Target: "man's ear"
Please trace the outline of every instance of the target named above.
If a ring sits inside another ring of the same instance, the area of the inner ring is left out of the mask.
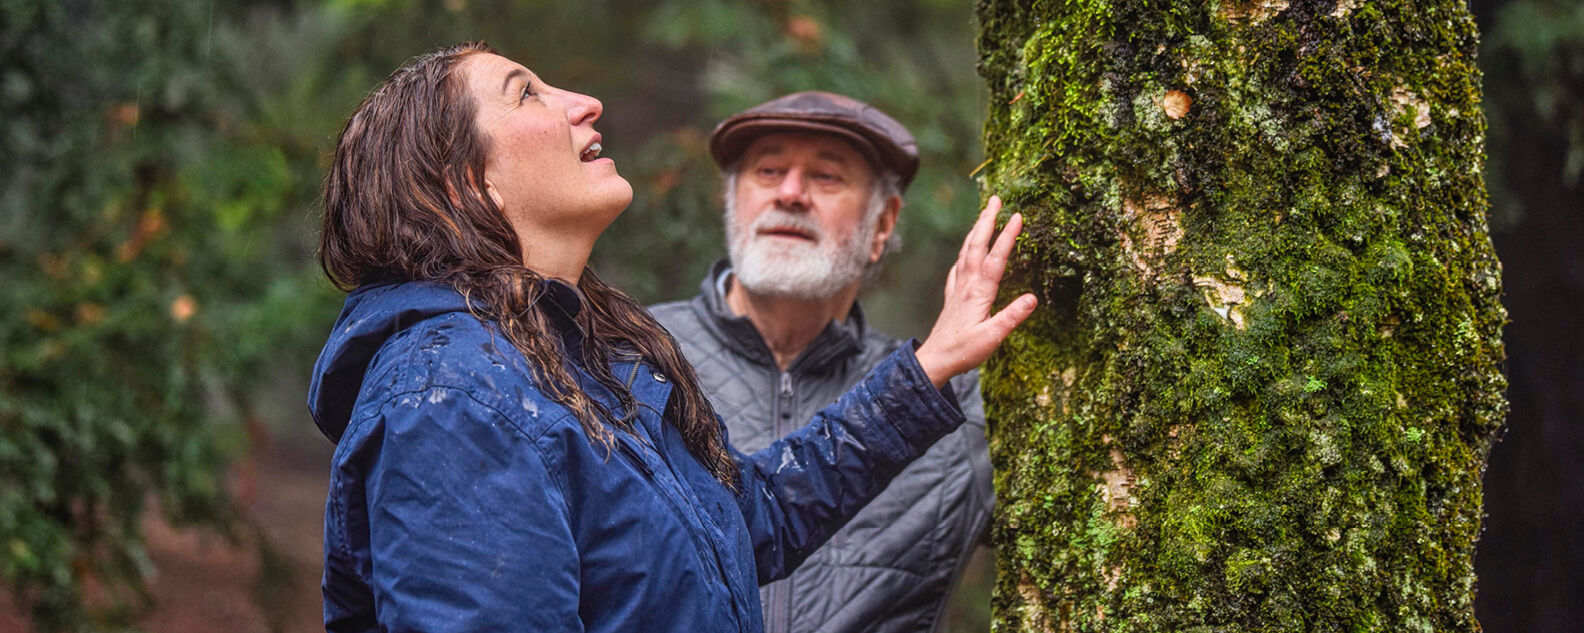
[[[900,196],[892,195],[887,198],[884,209],[878,219],[875,235],[871,245],[870,263],[879,262],[884,253],[885,244],[896,229],[900,209],[902,205],[902,200]]]

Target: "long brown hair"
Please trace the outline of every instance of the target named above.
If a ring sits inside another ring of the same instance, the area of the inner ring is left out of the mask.
[[[546,291],[546,279],[524,266],[519,238],[503,212],[483,190],[482,181],[490,141],[474,124],[476,107],[456,69],[466,56],[495,51],[482,41],[449,47],[414,58],[371,92],[352,114],[340,135],[324,190],[324,211],[319,260],[328,277],[343,291],[370,283],[430,280],[446,283],[462,293],[476,316],[492,323],[526,357],[544,394],[574,412],[591,440],[609,450],[615,439],[612,426],[629,433],[638,405],[626,386],[611,374],[608,363],[618,349],[634,351],[674,380],[672,420],[690,451],[718,479],[735,490],[739,471],[724,445],[714,413],[672,336],[638,303],[585,268],[576,287],[583,306],[574,319],[584,336],[581,366],[620,401],[621,412],[611,412],[581,389],[564,361],[568,353],[541,298]]]

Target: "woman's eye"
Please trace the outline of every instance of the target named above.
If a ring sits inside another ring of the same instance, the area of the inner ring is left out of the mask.
[[[521,102],[532,96],[535,96],[535,94],[532,90],[531,84],[526,84],[525,82],[523,89],[520,99]]]

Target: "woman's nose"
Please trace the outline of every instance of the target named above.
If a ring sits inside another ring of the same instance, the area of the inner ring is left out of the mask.
[[[577,93],[567,92],[568,101],[568,117],[571,124],[575,126],[596,121],[603,112],[603,105],[599,100],[593,97]]]

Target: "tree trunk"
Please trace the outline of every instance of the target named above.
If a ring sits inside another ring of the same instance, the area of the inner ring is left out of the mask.
[[[1462,0],[1270,0],[1213,2],[1141,0],[982,0],[981,71],[991,87],[985,190],[1002,195],[1030,223],[1006,290],[1036,292],[1043,306],[990,363],[984,379],[999,502],[994,537],[999,549],[995,622],[999,631],[1474,631],[1472,554],[1481,519],[1481,471],[1505,412],[1499,268],[1488,237],[1475,25]]]

